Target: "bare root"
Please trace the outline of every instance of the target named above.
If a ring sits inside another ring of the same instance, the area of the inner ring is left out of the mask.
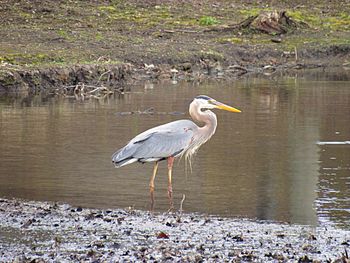
[[[111,77],[112,71],[108,70],[101,74],[97,81],[95,85],[88,85],[82,82],[77,83],[79,84],[64,86],[56,89],[52,92],[54,95],[61,96],[68,98],[74,99],[78,101],[82,101],[90,99],[102,100],[112,95],[116,92],[122,92],[122,89],[117,89],[114,87],[109,87],[112,83],[111,84],[112,75]],[[107,83],[105,84],[102,83]]]
[[[103,86],[85,85],[84,83],[79,83],[76,85],[66,86],[62,89],[56,89],[53,94],[57,95],[62,96],[66,98],[72,98],[77,100],[82,101],[90,99],[95,99],[100,100],[105,98],[115,93],[115,90],[111,90],[111,89],[105,86]]]

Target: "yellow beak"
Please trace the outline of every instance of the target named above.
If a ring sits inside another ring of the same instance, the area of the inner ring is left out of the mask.
[[[242,111],[240,110],[235,108],[227,105],[220,102],[215,101],[214,103],[213,101],[214,106],[215,104],[217,108],[220,109],[232,112],[240,113]]]

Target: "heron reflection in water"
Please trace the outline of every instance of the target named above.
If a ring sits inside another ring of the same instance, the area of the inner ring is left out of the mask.
[[[209,109],[219,109],[234,112],[242,112],[237,109],[217,101],[205,95],[201,95],[194,98],[189,107],[189,113],[193,120],[203,124],[203,126],[199,126],[190,120],[179,120],[155,127],[145,131],[133,138],[127,145],[115,152],[112,156],[112,161],[117,168],[133,163],[137,161],[142,163],[149,162],[155,162],[152,176],[149,184],[151,201],[151,210],[154,210],[154,182],[158,167],[158,161],[167,160],[168,172],[168,196],[170,204],[170,209],[173,209],[172,171],[174,158],[184,155],[187,160],[197,151],[200,146],[210,139],[215,132],[217,125],[217,116]]]

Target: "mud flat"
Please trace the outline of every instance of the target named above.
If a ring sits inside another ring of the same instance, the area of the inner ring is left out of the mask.
[[[276,262],[349,262],[348,253],[350,242],[350,231],[323,227],[316,227],[257,221],[234,218],[224,218],[195,214],[166,213],[153,215],[145,211],[113,209],[107,210],[90,209],[49,202],[26,201],[15,199],[0,199],[0,262],[96,262],[117,261],[134,262],[138,261],[153,262],[198,262],[202,261],[217,262],[227,261]]]

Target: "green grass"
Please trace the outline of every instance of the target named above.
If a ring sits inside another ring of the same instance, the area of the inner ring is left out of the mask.
[[[204,26],[209,26],[219,24],[219,22],[215,17],[209,16],[202,16],[199,20],[199,25]]]
[[[303,22],[314,28],[319,29],[332,30],[336,30],[345,31],[350,30],[350,14],[349,14],[342,12],[335,16],[324,16],[321,14],[313,14],[309,12],[305,11],[301,11],[300,10],[296,11],[288,11],[287,14],[293,19],[300,22]]]
[[[116,8],[113,6],[99,6],[98,9],[99,10],[103,12],[113,13],[116,12]]]

